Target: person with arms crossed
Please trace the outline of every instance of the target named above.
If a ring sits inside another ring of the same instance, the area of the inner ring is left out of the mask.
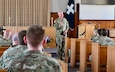
[[[64,19],[64,15],[63,12],[58,12],[58,16],[60,16],[54,20],[54,26],[56,30],[56,46],[58,49],[58,53],[57,51],[58,55],[58,58],[62,60],[64,60],[65,55],[64,51],[65,47],[64,49],[65,42],[65,38],[67,35],[67,34],[69,27],[68,21],[67,21],[65,17]]]

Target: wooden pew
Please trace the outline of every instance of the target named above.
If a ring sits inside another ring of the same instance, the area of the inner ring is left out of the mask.
[[[73,68],[75,65],[77,64],[75,63],[80,61],[80,40],[88,40],[86,39],[81,39],[75,38],[71,38],[71,43],[70,41],[71,45],[70,43],[71,55],[70,60],[70,64]]]
[[[75,38],[71,38],[70,46],[71,44],[70,51],[71,49],[70,53],[71,51],[70,60],[70,64],[73,68],[75,66],[78,61],[79,63],[80,56],[79,58],[80,52],[80,40],[82,39]]]
[[[0,56],[2,56],[3,52],[10,47],[8,46],[0,46]]]
[[[65,62],[68,62],[68,58],[69,60],[68,55],[68,49],[69,51],[71,44],[70,46],[71,38],[67,37],[65,39]]]
[[[58,61],[60,64],[62,68],[62,72],[68,72],[68,64],[67,63],[63,61],[58,59]]]
[[[107,66],[106,68],[107,62],[107,50],[108,46],[100,46],[100,45],[96,43],[92,43],[92,72],[106,72],[107,70]]]
[[[4,70],[0,69],[0,72],[7,72],[7,70]]]
[[[90,64],[91,66],[91,62],[89,60],[89,56],[92,52],[91,53],[92,42],[87,40],[81,40],[80,43],[80,72],[85,72],[87,67],[87,65],[89,65]]]
[[[49,36],[53,39],[52,40],[49,45],[49,48],[56,48],[56,37],[55,39],[56,35],[56,31],[54,27],[49,26],[45,27],[47,26],[42,27],[45,29],[45,36]],[[3,28],[10,30],[12,34],[13,34],[22,30],[28,30],[26,29],[30,26],[3,26]],[[46,48],[47,46],[48,45],[43,46]]]
[[[115,72],[115,46],[108,46],[107,51],[107,72]]]

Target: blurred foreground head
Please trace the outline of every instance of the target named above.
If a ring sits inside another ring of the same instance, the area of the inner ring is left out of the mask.
[[[3,36],[3,38],[11,38],[11,34],[10,30],[4,30],[3,33],[4,31]]]
[[[28,28],[26,37],[27,39],[27,45],[32,47],[33,48],[37,48],[35,49],[39,48],[42,44],[42,43],[44,37],[45,31],[42,26],[38,25],[33,25]]]

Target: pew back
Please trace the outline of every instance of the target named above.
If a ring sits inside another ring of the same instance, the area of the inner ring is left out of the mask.
[[[96,43],[92,43],[92,72],[106,72],[107,68],[106,69],[107,61],[107,46],[100,46],[100,45]]]
[[[114,69],[115,65],[115,46],[108,46],[107,51],[107,72],[115,72],[115,67]]]
[[[75,38],[71,38],[71,43],[70,41],[71,45],[70,50],[71,50],[70,63],[70,64],[73,68],[75,66],[77,61],[79,61],[80,49],[80,40],[82,39]]]
[[[80,40],[84,40],[89,41],[86,39],[81,39],[75,38],[71,38],[71,48],[70,46],[71,51],[70,64],[73,68],[76,64],[76,62],[79,62],[80,60]]]
[[[55,39],[56,35],[56,31],[54,27],[45,27],[44,25],[45,32],[45,36],[50,36],[52,39],[52,41],[48,44],[50,48],[56,48],[56,42],[55,44],[56,37]],[[28,30],[26,29],[30,26],[3,26],[3,28],[10,30],[12,34],[13,34],[22,30]],[[48,45],[43,46],[46,48],[47,46]]]
[[[60,64],[62,68],[62,72],[68,72],[68,64],[63,61],[58,59],[58,61]]]
[[[87,65],[89,65],[90,64],[91,66],[91,62],[89,60],[89,56],[92,52],[91,51],[92,46],[92,42],[87,40],[81,40],[80,43],[80,72],[85,72],[87,67]]]
[[[7,72],[7,70],[4,70],[0,69],[0,72]]]
[[[69,57],[68,56],[68,49],[69,51],[71,44],[70,46],[71,41],[71,38],[65,37],[65,62],[68,62]]]

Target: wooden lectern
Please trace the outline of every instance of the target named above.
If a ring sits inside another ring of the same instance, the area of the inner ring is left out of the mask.
[[[78,26],[78,38],[83,39],[90,39],[91,37],[92,35],[93,37],[93,32],[95,28],[95,25],[97,24],[90,23],[92,24],[84,23],[79,25]]]

